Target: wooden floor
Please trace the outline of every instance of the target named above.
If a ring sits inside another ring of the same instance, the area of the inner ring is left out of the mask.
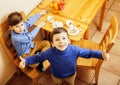
[[[108,3],[107,4],[105,16],[104,21],[103,27],[102,31],[98,31],[96,27],[96,22],[98,21],[99,13],[96,17],[93,21],[93,22],[90,26],[90,34],[89,39],[93,40],[94,41],[99,42],[102,37],[103,36],[106,29],[103,29],[110,24],[108,23],[110,22],[108,22],[111,16],[114,14],[116,15],[119,23],[119,31],[116,41],[115,45],[113,47],[110,52],[110,56],[111,56],[109,61],[103,63],[102,67],[100,71],[99,81],[99,85],[120,85],[120,62],[119,64],[120,60],[120,0],[107,0]],[[94,82],[94,72],[92,71],[80,69],[77,69],[77,76],[75,81],[75,85],[92,85]],[[17,75],[13,80],[12,78],[12,81],[7,84],[10,85],[33,85],[31,80],[23,74],[22,75],[18,77]],[[50,74],[50,71],[49,68],[39,80],[39,85],[52,85],[52,82]]]

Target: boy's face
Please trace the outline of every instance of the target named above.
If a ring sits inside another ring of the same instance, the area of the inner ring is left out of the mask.
[[[20,33],[19,34],[24,32],[24,26],[23,21],[18,24],[13,26],[10,26],[10,29],[15,31],[16,33]]]
[[[64,32],[61,33],[53,35],[53,46],[54,46],[59,50],[64,51],[67,47],[69,43],[70,45],[70,39],[69,39],[67,34]]]

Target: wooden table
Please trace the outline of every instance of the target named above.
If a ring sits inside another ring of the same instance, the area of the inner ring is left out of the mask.
[[[106,0],[63,0],[65,1],[65,5],[63,10],[61,11],[60,11],[59,15],[62,16],[66,17],[67,19],[67,17],[78,21],[79,23],[79,21],[83,21],[85,23],[90,24],[100,9],[101,9],[100,16],[100,20],[98,29],[101,30],[103,18],[104,16],[105,8],[106,4]],[[43,0],[41,4],[39,4],[39,7],[49,9],[49,3],[53,0]]]
[[[52,26],[53,25],[46,20],[48,19],[46,18],[50,15],[54,16],[56,21],[62,21],[64,24],[64,28],[67,29],[68,29],[65,24],[66,20],[68,20],[68,19],[72,20],[75,26],[78,26],[79,25],[82,30],[78,35],[71,36],[70,34],[70,39],[73,40],[77,41],[84,36],[84,38],[88,39],[88,27],[89,25],[92,21],[97,13],[100,9],[100,8],[105,9],[105,4],[106,0],[64,0],[65,2],[64,9],[60,11],[59,12],[58,14],[54,14],[49,6],[49,5],[52,0],[43,0],[42,3],[41,3],[30,12],[30,14],[28,14],[26,18],[28,18],[30,16],[39,12],[43,9],[48,10],[48,13],[47,14],[42,16],[35,24],[37,25],[40,21],[44,20],[48,22],[47,23],[47,25],[43,27],[43,29],[49,32],[51,32],[53,30]],[[103,17],[104,15],[104,10],[101,11],[101,12],[99,28],[101,31]]]
[[[69,36],[71,40],[77,41],[81,39],[80,38],[84,37],[84,35],[88,27],[88,25],[82,22],[78,22],[75,20],[61,16],[48,12],[48,13],[42,16],[35,24],[36,25],[37,25],[42,21],[46,21],[46,24],[42,29],[48,32],[50,32],[55,28],[52,27],[52,23],[49,23],[47,19],[48,16],[54,16],[56,22],[57,21],[62,21],[64,26],[63,26],[67,31],[68,27],[66,25],[66,20],[70,20],[68,19],[72,20],[75,26],[80,26],[79,30],[80,29],[82,29],[81,33],[80,31],[79,34],[75,35],[71,35]],[[36,7],[36,8],[32,10],[32,12],[28,15],[27,15],[26,19],[34,14],[35,14],[42,10],[43,9],[41,9],[38,7]]]

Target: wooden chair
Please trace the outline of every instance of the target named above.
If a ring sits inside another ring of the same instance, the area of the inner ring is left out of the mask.
[[[11,37],[10,32],[10,31],[8,27],[7,21],[5,21],[1,24],[0,25],[0,42],[2,43],[3,49],[5,49],[6,54],[7,54],[9,59],[10,59],[12,63],[15,67],[16,72],[19,74],[21,71],[26,75],[33,80],[34,85],[37,85],[37,81],[43,74],[43,72],[38,71],[37,68],[33,68],[35,69],[29,67],[29,66],[24,69],[20,69],[18,65],[19,65],[20,60],[17,55],[17,53],[13,46],[11,42],[10,35]],[[45,69],[46,70],[50,65],[51,64],[47,61],[45,61],[44,60],[43,65]],[[25,18],[24,12],[20,12],[23,14],[24,18]]]
[[[115,41],[118,31],[118,24],[117,20],[115,16],[112,16],[111,20],[110,21],[110,25],[103,37],[100,43],[97,43],[90,40],[80,39],[82,40],[78,41],[70,42],[74,45],[81,46],[79,47],[95,50],[99,50],[103,51],[105,48],[106,52],[109,52],[113,45],[114,45]],[[77,68],[84,68],[91,69],[95,70],[95,84],[98,85],[98,80],[100,68],[103,62],[103,60],[101,60],[93,58],[88,59],[82,58],[79,57],[77,61]]]

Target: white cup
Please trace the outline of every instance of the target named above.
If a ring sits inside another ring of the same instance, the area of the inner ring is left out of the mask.
[[[66,20],[66,26],[69,27],[73,26],[73,22],[70,20]]]

